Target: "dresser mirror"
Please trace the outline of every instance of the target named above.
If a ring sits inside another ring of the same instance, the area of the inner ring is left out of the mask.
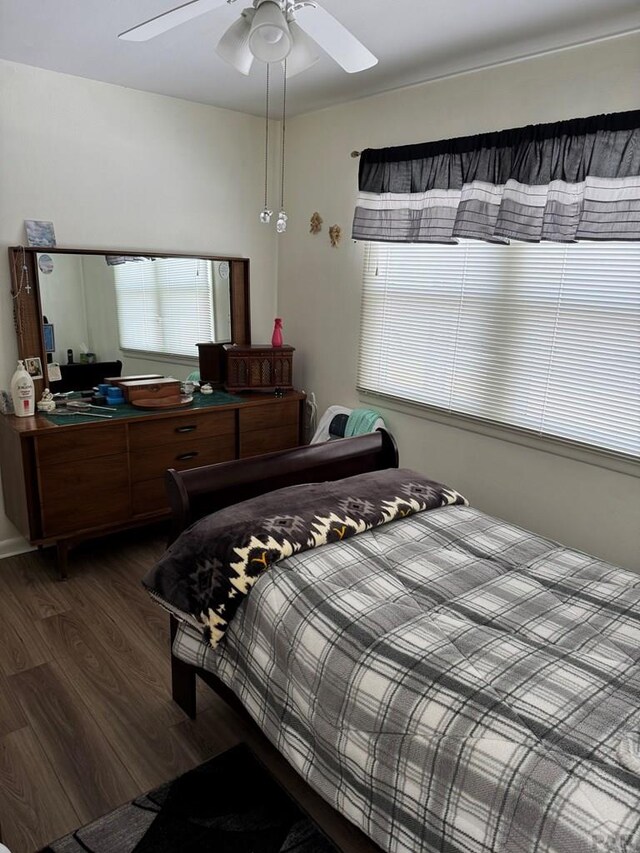
[[[103,364],[108,375],[158,374],[184,379],[198,368],[198,343],[250,343],[249,286],[249,260],[216,256],[106,250],[19,248],[9,249],[15,318],[20,358],[41,359],[43,379],[37,378],[37,362],[31,362],[38,395],[46,384],[47,364],[96,364],[96,371],[79,369],[75,375],[96,376]],[[51,383],[52,390],[69,390],[58,383]],[[72,371],[64,371],[63,386]]]

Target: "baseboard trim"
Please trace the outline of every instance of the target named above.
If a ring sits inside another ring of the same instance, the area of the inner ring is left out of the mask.
[[[9,557],[35,550],[34,546],[30,545],[29,542],[22,537],[14,537],[12,538],[0,541],[0,560]]]

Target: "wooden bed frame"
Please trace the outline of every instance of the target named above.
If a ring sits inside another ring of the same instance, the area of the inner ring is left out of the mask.
[[[174,540],[185,528],[198,519],[216,510],[283,487],[301,484],[336,480],[366,472],[398,467],[398,449],[391,434],[382,429],[363,436],[332,441],[230,462],[221,463],[180,472],[170,468],[165,476],[173,518],[170,541]],[[196,675],[213,688],[228,704],[244,716],[248,715],[234,693],[219,679],[212,674],[179,660],[171,653],[172,693],[173,698],[191,719],[196,719]],[[171,644],[178,628],[178,621],[171,616]]]

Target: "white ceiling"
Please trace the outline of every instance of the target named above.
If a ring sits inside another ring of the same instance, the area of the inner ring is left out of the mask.
[[[349,76],[324,54],[316,65],[289,82],[290,114],[300,113],[449,74],[640,29],[640,3],[636,0],[320,0],[321,4],[355,34],[380,59],[377,67]],[[255,114],[263,113],[264,66],[256,62],[248,79],[227,66],[213,51],[218,39],[249,1],[223,6],[146,43],[125,42],[116,38],[119,32],[181,4],[182,0],[0,0],[0,58],[61,72]]]

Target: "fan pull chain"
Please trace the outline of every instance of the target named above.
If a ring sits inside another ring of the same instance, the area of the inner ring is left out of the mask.
[[[284,210],[285,186],[285,152],[286,148],[285,144],[286,140],[286,114],[287,92],[287,62],[285,58],[284,64],[283,83],[283,107],[282,130],[281,168],[281,201],[280,208]]]
[[[285,172],[286,128],[286,112],[287,90],[287,62],[285,58],[283,65],[283,102],[282,125],[281,166],[281,188],[280,209],[276,224],[276,229],[278,233],[284,233],[287,229],[287,223],[288,217],[284,209],[285,189]]]
[[[265,129],[265,151],[264,174],[264,207],[260,214],[260,223],[269,224],[273,215],[273,211],[268,208],[268,182],[269,160],[270,104],[270,66],[268,62],[266,65],[266,88]]]

